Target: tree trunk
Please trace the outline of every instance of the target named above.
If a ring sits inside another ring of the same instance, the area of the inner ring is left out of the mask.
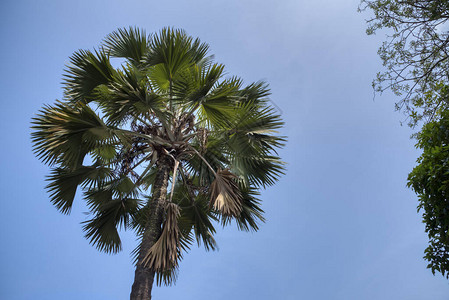
[[[130,297],[131,300],[150,300],[153,282],[154,280],[155,272],[143,266],[142,262],[145,256],[160,236],[161,232],[161,226],[163,221],[164,205],[167,195],[167,189],[170,170],[170,164],[166,161],[162,160],[160,165],[158,164],[158,169],[153,187],[153,193],[152,198],[149,204],[149,218],[142,239],[140,251],[138,255],[135,277]]]

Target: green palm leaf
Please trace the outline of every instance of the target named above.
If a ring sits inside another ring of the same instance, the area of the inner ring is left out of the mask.
[[[112,130],[108,128],[94,111],[84,104],[80,104],[75,107],[70,106],[67,103],[57,102],[55,106],[46,106],[37,117],[33,118],[33,124],[32,129],[35,130],[32,134],[32,139],[34,146],[34,153],[45,163],[51,165],[57,163],[67,167],[73,168],[82,164],[85,155],[103,143],[110,143],[116,140]]]
[[[103,85],[98,87],[95,92],[96,100],[102,109],[109,124],[119,125],[137,116],[154,113],[162,108],[162,103],[163,99],[159,94],[148,92],[148,80],[144,73],[132,66],[128,66],[122,71],[116,72],[113,77],[113,81],[107,85]]]
[[[108,54],[102,49],[93,52],[82,50],[80,50],[74,53],[70,59],[70,64],[65,71],[64,77],[65,93],[65,98],[73,103],[85,102],[89,102],[93,100],[92,93],[98,86],[109,83],[116,72],[110,63]]]
[[[206,57],[209,47],[207,44],[203,43],[198,39],[193,40],[184,30],[165,28],[151,38],[149,50],[146,57],[146,63],[151,66],[162,64],[165,66],[166,70],[167,79],[174,78],[178,71],[182,70],[191,65],[199,62]]]
[[[124,58],[128,59],[130,63],[134,65],[139,66],[144,56],[148,52],[149,42],[148,37],[145,32],[146,31],[136,28],[130,27],[127,29],[120,29],[108,35],[104,40],[105,48],[109,52],[111,56],[117,57]]]
[[[218,81],[224,74],[224,66],[220,64],[209,64],[205,65],[196,65],[184,71],[173,83],[173,93],[175,101],[177,100],[181,105],[190,106],[194,106],[200,104],[218,82]]]
[[[177,186],[173,200],[180,208],[180,216],[178,220],[179,227],[183,237],[188,237],[188,241],[186,243],[190,241],[190,237],[192,229],[199,247],[202,243],[206,250],[215,250],[218,248],[215,240],[213,236],[216,232],[213,223],[214,221],[218,221],[215,211],[211,209],[209,202],[210,200],[206,194],[196,193],[197,189],[194,183],[189,180],[178,185]]]
[[[130,225],[131,216],[135,214],[139,207],[140,200],[127,198],[125,199],[112,199],[98,207],[96,211],[96,215],[90,220],[83,222],[83,229],[86,233],[85,236],[91,244],[95,245],[98,250],[109,253],[118,253],[121,249],[121,242],[118,231],[118,228],[126,228]]]
[[[50,175],[47,179],[50,183],[47,186],[51,201],[59,211],[65,214],[71,213],[70,212],[78,185],[89,186],[87,185],[97,184],[106,178],[111,175],[111,170],[104,167],[91,166],[89,167],[80,167],[74,170],[66,168],[57,168],[53,169]]]
[[[259,155],[235,155],[232,159],[231,166],[236,175],[243,179],[243,181],[246,186],[253,185],[257,187],[261,186],[266,187],[274,184],[280,176],[284,174],[285,167],[283,162],[277,156]]]

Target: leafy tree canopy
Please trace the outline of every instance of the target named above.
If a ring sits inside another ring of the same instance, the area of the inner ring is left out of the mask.
[[[448,47],[449,39],[447,22],[449,18],[449,2],[437,0],[361,0],[360,11],[368,9],[374,13],[374,17],[366,21],[368,25],[367,34],[373,34],[380,29],[390,29],[391,33],[379,49],[378,53],[386,70],[378,74],[373,84],[376,91],[381,92],[389,89],[402,98],[396,105],[396,108],[406,113],[408,125],[412,127],[416,126],[421,120],[425,122],[438,118],[441,112],[448,107],[449,103],[445,90],[449,79],[449,51]]]
[[[424,151],[418,160],[418,164],[409,175],[408,180],[408,186],[412,188],[417,194],[419,198],[419,204],[418,209],[423,211],[423,221],[426,225],[426,229],[429,239],[429,245],[425,252],[425,259],[429,262],[428,266],[435,275],[436,270],[448,278],[449,278],[449,111],[442,112],[439,120],[430,122],[425,125],[422,130],[417,136],[418,142],[416,146]]]
[[[429,246],[425,251],[425,259],[429,262],[428,266],[434,274],[437,271],[449,278],[449,206],[448,197],[449,151],[448,147],[449,127],[449,34],[448,30],[449,8],[449,1],[431,0],[362,0],[358,10],[371,10],[375,16],[367,21],[368,25],[367,34],[373,34],[381,29],[390,30],[390,34],[378,51],[385,68],[384,72],[379,73],[373,82],[373,86],[378,93],[390,89],[402,99],[396,103],[396,109],[404,111],[408,125],[413,128],[419,124],[424,124],[422,130],[414,135],[418,141],[416,147],[424,151],[418,160],[418,164],[409,175],[408,184],[417,194],[419,198],[418,210],[423,212],[423,218],[429,238]]]

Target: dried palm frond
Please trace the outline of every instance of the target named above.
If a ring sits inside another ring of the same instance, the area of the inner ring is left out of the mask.
[[[239,216],[242,210],[242,196],[238,184],[236,180],[237,176],[232,173],[227,169],[223,170],[219,170],[216,172],[215,179],[212,183],[210,187],[211,204],[216,210],[220,211],[223,216],[230,216],[235,217]]]
[[[142,262],[143,265],[158,273],[164,273],[177,267],[181,251],[180,244],[180,233],[177,221],[179,214],[180,216],[179,206],[174,203],[168,203],[166,210],[166,218],[163,226],[161,235],[154,245],[150,249],[144,258]]]

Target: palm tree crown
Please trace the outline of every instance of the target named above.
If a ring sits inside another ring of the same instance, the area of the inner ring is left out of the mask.
[[[133,229],[142,240],[135,252],[137,266],[141,273],[156,274],[157,282],[169,284],[174,279],[180,258],[195,241],[208,249],[216,249],[214,224],[220,223],[225,225],[234,220],[240,230],[258,230],[258,222],[264,221],[257,189],[273,184],[283,172],[283,164],[275,151],[286,141],[276,132],[284,123],[268,102],[269,89],[263,81],[244,86],[241,78],[225,76],[224,65],[213,62],[213,57],[208,55],[208,45],[187,35],[184,31],[167,28],[154,35],[147,35],[142,29],[120,29],[108,36],[96,51],[80,50],[74,53],[64,75],[64,100],[45,106],[33,120],[32,138],[36,155],[53,169],[48,177],[51,202],[64,214],[70,213],[76,190],[80,186],[92,218],[82,224],[86,238],[101,251],[113,253],[121,250],[120,229]],[[114,58],[123,64],[117,68],[113,66]]]

